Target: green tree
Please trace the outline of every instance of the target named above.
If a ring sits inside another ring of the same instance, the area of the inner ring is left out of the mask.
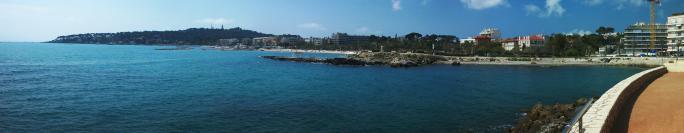
[[[414,32],[412,32],[406,35],[405,36],[406,39],[413,40],[417,40],[421,38],[422,36],[422,34]]]
[[[520,45],[516,43],[511,51],[513,54],[517,56],[521,51],[521,49]]]
[[[569,43],[566,36],[561,34],[554,34],[549,38],[548,45],[549,46],[548,48],[551,53],[552,56],[562,56],[562,52],[566,47]]]
[[[614,28],[612,27],[606,27],[602,26],[600,27],[596,30],[596,34],[597,33],[602,35],[603,34],[609,33],[613,33],[614,32]]]

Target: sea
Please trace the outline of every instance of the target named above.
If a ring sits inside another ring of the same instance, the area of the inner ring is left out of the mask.
[[[572,103],[579,98],[599,96],[619,81],[646,69],[631,67],[587,66],[564,66],[546,67],[542,66],[446,65],[433,65],[409,68],[393,68],[385,66],[338,66],[322,64],[267,60],[259,57],[267,55],[331,58],[346,56],[338,54],[320,54],[306,53],[302,55],[284,52],[246,51],[223,51],[197,47],[191,50],[154,50],[176,46],[112,45],[30,43],[0,43],[0,132],[293,132],[297,133],[312,132],[320,133],[335,132],[504,132],[511,127],[524,115],[523,111],[537,104]]]

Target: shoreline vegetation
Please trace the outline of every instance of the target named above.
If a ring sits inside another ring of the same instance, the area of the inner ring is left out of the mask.
[[[321,52],[306,50],[295,50],[290,49],[286,50],[270,50],[270,51],[293,52],[331,53],[342,53],[347,54],[347,58],[337,60],[345,60],[347,61],[335,63],[334,65],[384,65],[395,67],[414,67],[433,64],[454,65],[510,65],[549,66],[581,66],[585,65],[590,66],[602,65],[609,66],[653,67],[660,66],[668,62],[676,60],[676,58],[654,57],[592,57],[570,58],[561,58],[545,57],[541,58],[529,57],[472,57],[452,56],[436,55],[416,53],[371,52],[330,51]],[[327,63],[321,60],[327,59],[310,58],[290,57],[263,56],[264,58],[285,61],[320,63]],[[349,64],[345,64],[345,62],[350,62]]]

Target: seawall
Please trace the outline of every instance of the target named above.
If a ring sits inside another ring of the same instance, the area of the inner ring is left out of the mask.
[[[653,81],[669,71],[663,66],[643,71],[623,80],[604,93],[587,111],[582,117],[581,128],[580,127],[580,122],[574,124],[570,130],[570,132],[577,133],[583,132],[596,133],[607,133],[612,132],[617,119],[625,108],[626,102],[644,89]]]

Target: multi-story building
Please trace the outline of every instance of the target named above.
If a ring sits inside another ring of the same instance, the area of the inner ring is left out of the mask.
[[[532,36],[524,36],[518,37],[518,44],[519,44],[521,48],[540,48],[544,46],[545,42],[545,37],[542,35],[534,35]]]
[[[535,35],[531,36],[521,36],[513,38],[505,39],[498,42],[501,42],[502,46],[505,50],[510,51],[514,49],[516,45],[517,45],[520,51],[526,51],[530,49],[538,49],[543,47],[545,43],[546,39],[543,35]]]
[[[520,51],[520,48],[518,42],[519,44],[519,42],[517,38],[508,38],[510,39],[506,39],[501,42],[502,43],[502,47],[507,51],[512,51],[516,46],[517,44],[519,48]]]
[[[330,40],[332,44],[341,45],[355,44],[366,43],[368,42],[370,37],[368,36],[349,35],[346,33],[333,33],[330,39],[332,40]]]
[[[240,41],[241,45],[253,45],[252,38],[242,38]]]
[[[283,35],[279,35],[278,38],[279,42],[277,43],[282,44],[286,44],[293,45],[301,42],[305,42],[303,41],[305,40],[298,35],[292,35],[287,34]]]
[[[313,37],[308,37],[310,38],[306,38],[305,41],[306,43],[314,45],[322,45],[324,41],[324,39],[323,38]]]
[[[681,55],[681,51],[684,51],[684,47],[681,47],[682,44],[684,44],[684,17],[684,13],[674,13],[672,16],[668,17],[667,26],[667,47],[668,45],[667,51],[670,52],[680,53]]]
[[[460,44],[462,45],[468,43],[475,44],[476,40],[474,38],[470,37],[469,37],[465,39],[460,39]]]
[[[253,40],[252,43],[257,46],[276,46],[278,42],[278,39],[275,37],[259,37],[251,39]]]
[[[232,39],[219,39],[219,45],[225,45],[223,46],[232,45],[237,45],[237,42],[238,44],[240,40],[235,38],[230,38]]]
[[[496,40],[501,39],[501,33],[499,29],[495,28],[487,28],[482,31],[481,31],[479,35],[482,36],[486,36],[490,38],[491,39]]]
[[[473,39],[475,39],[475,44],[478,45],[482,45],[492,42],[493,39],[489,36],[487,36],[479,35],[481,36],[477,36]]]
[[[668,37],[667,29],[667,25],[663,24],[654,24],[655,28],[655,36],[654,45],[655,46],[651,47],[651,42],[650,35],[651,37],[650,25],[646,23],[637,23],[627,27],[624,32],[623,44],[625,53],[629,55],[630,54],[633,56],[650,55],[654,55],[658,52],[666,51],[668,47],[667,46],[667,35]]]

